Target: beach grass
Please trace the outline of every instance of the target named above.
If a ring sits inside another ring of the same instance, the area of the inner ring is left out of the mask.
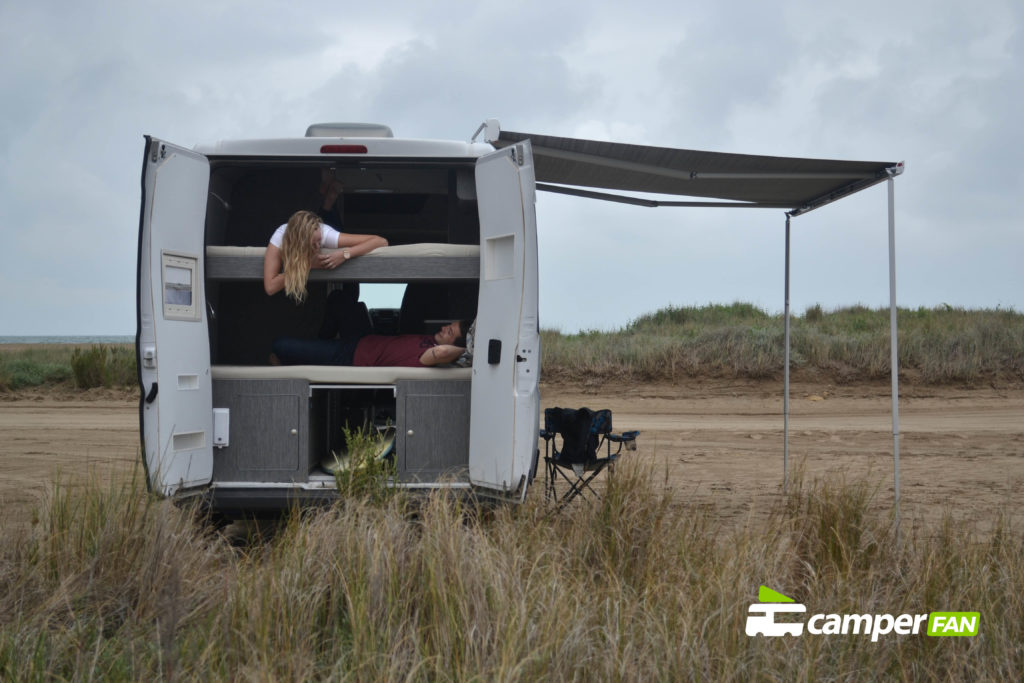
[[[0,346],[0,391],[16,391],[22,389],[59,386],[83,389],[98,387],[125,387],[137,383],[135,352],[133,344],[6,344]]]
[[[557,516],[536,496],[520,507],[480,508],[470,500],[439,492],[427,499],[354,497],[324,512],[289,515],[269,532],[230,536],[205,526],[196,511],[149,497],[136,482],[57,488],[34,526],[0,548],[0,680],[37,680],[1014,680],[1024,667],[1021,639],[1024,620],[1024,534],[1002,520],[983,533],[948,516],[935,527],[914,527],[897,542],[888,509],[868,482],[804,482],[798,477],[765,518],[725,524],[714,503],[692,504],[667,489],[658,467],[637,460],[622,462],[600,502],[577,502]],[[973,638],[936,638],[925,635],[813,635],[773,638],[747,636],[743,625],[762,584],[798,599],[811,613],[916,614],[939,610],[980,612],[980,635]]]
[[[651,381],[714,377],[753,379],[781,378],[784,369],[785,355],[784,319],[779,315],[771,315],[749,304],[669,308],[638,318],[620,330],[564,334],[554,331],[542,332],[543,370],[546,380],[580,378]],[[926,384],[968,384],[991,381],[1024,382],[1024,315],[1011,310],[965,310],[945,306],[936,308],[899,309],[898,353],[901,379]],[[791,368],[794,376],[843,383],[880,381],[890,377],[890,311],[856,306],[827,311],[814,305],[791,319]]]

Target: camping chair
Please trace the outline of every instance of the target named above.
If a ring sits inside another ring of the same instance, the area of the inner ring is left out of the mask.
[[[589,490],[594,497],[600,497],[591,486],[591,482],[606,468],[611,472],[623,449],[635,450],[638,431],[630,431],[619,434],[612,433],[612,414],[610,410],[591,410],[585,407],[579,409],[549,408],[544,411],[545,425],[539,436],[545,440],[546,485],[545,490],[545,500],[557,499],[559,510],[574,499]],[[569,485],[570,489],[559,498],[556,489],[556,480],[560,475]],[[615,452],[610,451],[613,443],[618,444]],[[562,437],[559,448],[558,437]],[[599,453],[604,446],[604,454]]]

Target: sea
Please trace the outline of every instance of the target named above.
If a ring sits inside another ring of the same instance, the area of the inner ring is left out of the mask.
[[[88,336],[0,336],[0,345],[7,344],[113,344],[134,343],[135,335],[90,335]]]

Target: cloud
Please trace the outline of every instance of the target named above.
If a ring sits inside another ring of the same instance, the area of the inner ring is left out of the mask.
[[[702,4],[639,1],[635,3],[528,1],[518,4],[458,0],[443,7],[414,1],[343,6],[324,0],[295,6],[228,1],[165,3],[124,1],[98,4],[28,3],[0,5],[0,99],[0,219],[9,248],[0,251],[0,269],[10,287],[0,310],[7,334],[30,333],[59,321],[67,331],[126,333],[134,329],[134,278],[143,134],[149,133],[186,147],[219,139],[301,135],[311,122],[357,120],[387,123],[401,136],[467,139],[482,119],[496,115],[506,129],[676,147],[762,154],[907,161],[907,173],[896,182],[900,294],[906,305],[1007,305],[1024,309],[1020,196],[1024,187],[1018,152],[1024,146],[1018,118],[1024,86],[1024,4],[1006,0],[967,5],[950,2],[864,3],[851,7],[798,0],[779,7],[751,1]],[[616,326],[656,306],[742,299],[781,309],[782,212],[650,210],[544,195],[539,198],[543,324],[567,329]],[[794,220],[794,306],[888,302],[884,185]],[[574,305],[564,292],[593,286],[611,305]]]

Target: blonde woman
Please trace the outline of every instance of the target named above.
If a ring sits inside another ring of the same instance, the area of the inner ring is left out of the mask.
[[[286,224],[279,226],[270,239],[264,258],[264,284],[266,293],[271,296],[282,290],[297,303],[302,303],[306,295],[306,284],[310,269],[334,269],[348,260],[365,254],[379,247],[387,246],[387,240],[377,235],[343,233],[323,223],[321,216],[314,212],[301,210],[294,213]],[[341,184],[334,181],[326,188],[322,213],[330,212],[342,188]],[[322,248],[339,250],[331,253],[320,253]]]

